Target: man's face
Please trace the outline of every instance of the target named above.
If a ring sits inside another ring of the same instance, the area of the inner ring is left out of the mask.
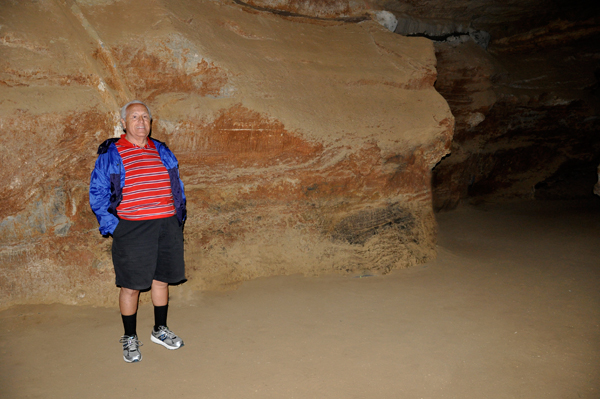
[[[126,139],[136,145],[145,145],[146,139],[150,132],[150,122],[151,124],[150,116],[146,107],[141,104],[133,104],[126,108],[126,119],[122,121],[126,131]]]

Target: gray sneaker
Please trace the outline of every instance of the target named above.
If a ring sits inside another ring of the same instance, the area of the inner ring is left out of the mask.
[[[143,346],[142,342],[137,339],[137,336],[122,336],[119,342],[123,344],[123,357],[125,361],[129,363],[134,362],[138,362],[142,360],[142,356],[139,350],[139,346]]]
[[[159,330],[155,331],[153,330],[151,334],[151,341],[155,343],[159,344],[171,350],[179,349],[180,347],[184,346],[184,342],[176,335],[165,326],[159,326]]]

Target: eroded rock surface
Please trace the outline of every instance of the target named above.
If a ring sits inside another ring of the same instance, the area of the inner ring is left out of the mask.
[[[6,3],[0,16],[0,132],[3,192],[0,197],[0,306],[30,302],[52,302],[97,304],[114,303],[116,299],[110,252],[110,239],[102,238],[88,204],[87,189],[98,143],[121,133],[116,110],[133,97],[149,102],[154,118],[152,137],[166,141],[180,161],[188,202],[188,221],[185,228],[188,288],[212,288],[256,277],[279,274],[371,270],[383,272],[425,261],[435,256],[435,225],[431,204],[431,169],[449,150],[454,121],[446,102],[432,87],[436,77],[434,50],[430,40],[397,36],[373,21],[350,23],[295,18],[291,20],[232,3],[201,1],[81,0]]]
[[[489,0],[419,0],[409,1],[387,0],[345,1],[324,2],[316,0],[249,0],[247,4],[291,17],[303,14],[315,19],[349,19],[371,18],[401,35],[426,37],[436,42],[438,78],[436,88],[448,101],[456,120],[456,130],[450,156],[445,158],[435,169],[433,179],[435,209],[452,209],[462,200],[485,201],[511,198],[564,199],[591,197],[596,165],[600,162],[600,118],[600,32],[600,1],[567,1],[513,0],[500,2]]]
[[[492,41],[487,52],[467,36],[457,37],[454,41],[436,42],[439,72],[436,88],[447,100],[456,118],[456,129],[450,155],[441,161],[434,170],[434,203],[436,209],[453,209],[463,198],[477,201],[506,198],[547,199],[569,199],[591,197],[597,177],[596,169],[600,159],[600,98],[598,88],[598,60],[600,56],[600,30],[597,17],[580,21],[555,21],[541,28]]]

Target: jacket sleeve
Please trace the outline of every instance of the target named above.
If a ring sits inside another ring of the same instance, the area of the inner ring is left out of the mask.
[[[161,160],[167,169],[170,179],[173,196],[174,204],[179,222],[182,223],[186,220],[187,216],[186,203],[186,199],[183,182],[180,177],[179,170],[179,165],[177,159],[170,149],[162,142],[153,139],[161,158]]]
[[[187,200],[185,194],[183,181],[181,179],[179,173],[179,169],[177,165],[177,176],[181,190],[182,203],[181,205],[182,213],[182,217],[181,215],[182,222],[186,220],[187,216],[187,209],[186,211],[187,204]]]
[[[184,190],[184,186],[183,182],[180,177],[178,163],[175,157],[170,150],[166,149],[172,158],[174,166],[170,169],[168,171],[170,178],[172,191],[173,195],[174,205],[175,206],[178,218],[181,224],[185,221],[187,217],[186,202],[186,198]]]
[[[107,153],[99,155],[91,175],[89,194],[90,205],[100,225],[99,230],[102,235],[107,235],[113,233],[119,221],[117,217],[112,214],[108,211],[110,204],[111,190],[111,186],[109,170],[109,157]]]

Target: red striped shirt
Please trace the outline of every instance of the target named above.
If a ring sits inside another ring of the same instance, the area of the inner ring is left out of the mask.
[[[176,214],[174,206],[169,176],[166,168],[162,162],[153,142],[149,138],[147,145],[143,148],[136,146],[125,139],[123,134],[115,144],[124,164],[125,172],[125,183],[123,189],[123,199],[117,208],[117,212],[120,218],[128,220],[144,220],[166,218]]]

